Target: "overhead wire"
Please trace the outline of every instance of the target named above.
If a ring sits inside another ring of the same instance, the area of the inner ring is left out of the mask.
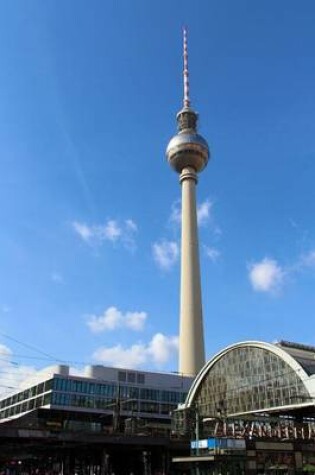
[[[63,361],[48,353],[43,351],[40,349],[32,345],[22,342],[19,340],[15,338],[1,332],[0,331],[0,335],[3,337],[15,342],[16,343],[20,344],[20,345],[37,352],[43,355],[56,361],[63,362]]]

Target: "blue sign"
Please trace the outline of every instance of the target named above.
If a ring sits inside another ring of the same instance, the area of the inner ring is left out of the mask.
[[[193,440],[190,444],[191,449],[216,449],[214,448],[222,449],[245,450],[246,445],[244,439],[218,438],[209,438],[207,439]]]

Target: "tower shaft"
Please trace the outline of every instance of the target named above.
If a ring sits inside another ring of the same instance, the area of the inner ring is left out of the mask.
[[[205,362],[202,309],[201,286],[199,255],[198,233],[196,203],[196,193],[197,175],[194,169],[190,167],[186,167],[181,171],[180,180],[182,187],[182,223],[181,246],[181,277],[180,300],[180,324],[179,347],[179,372],[183,374],[192,375],[196,375],[203,366]]]

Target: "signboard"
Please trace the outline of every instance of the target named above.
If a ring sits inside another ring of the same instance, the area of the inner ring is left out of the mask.
[[[214,428],[214,436],[218,438],[226,437],[243,439],[264,438],[279,439],[296,440],[294,439],[315,440],[315,421],[301,422],[294,421],[291,419],[282,419],[274,420],[266,418],[266,420],[241,420],[217,421]]]
[[[208,448],[208,440],[206,439],[202,439],[197,441],[198,440],[191,441],[191,449],[204,449]]]
[[[245,441],[244,439],[227,439],[227,447],[228,449],[241,450],[245,450],[246,446]]]
[[[194,440],[190,443],[191,449],[213,449],[217,448],[220,449],[241,450],[245,450],[246,446],[244,439],[220,438],[207,438],[209,439]]]

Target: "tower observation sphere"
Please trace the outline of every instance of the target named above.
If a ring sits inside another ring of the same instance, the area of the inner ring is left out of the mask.
[[[197,176],[207,165],[210,155],[209,148],[207,142],[197,131],[198,114],[190,107],[187,39],[187,31],[183,29],[183,47],[184,67],[183,71],[184,89],[183,107],[177,114],[178,133],[170,140],[166,150],[166,156],[170,165],[180,176],[182,191],[181,229],[181,273],[180,298],[179,359],[179,373],[191,376],[195,376],[204,365],[205,359],[200,271],[196,201],[196,192]]]
[[[180,174],[185,167],[191,167],[198,173],[204,169],[208,162],[210,154],[208,145],[205,139],[196,131],[196,127],[198,116],[191,108],[184,108],[177,114],[178,127],[179,131],[170,141],[167,147],[166,152],[167,158],[169,163],[174,170]]]

